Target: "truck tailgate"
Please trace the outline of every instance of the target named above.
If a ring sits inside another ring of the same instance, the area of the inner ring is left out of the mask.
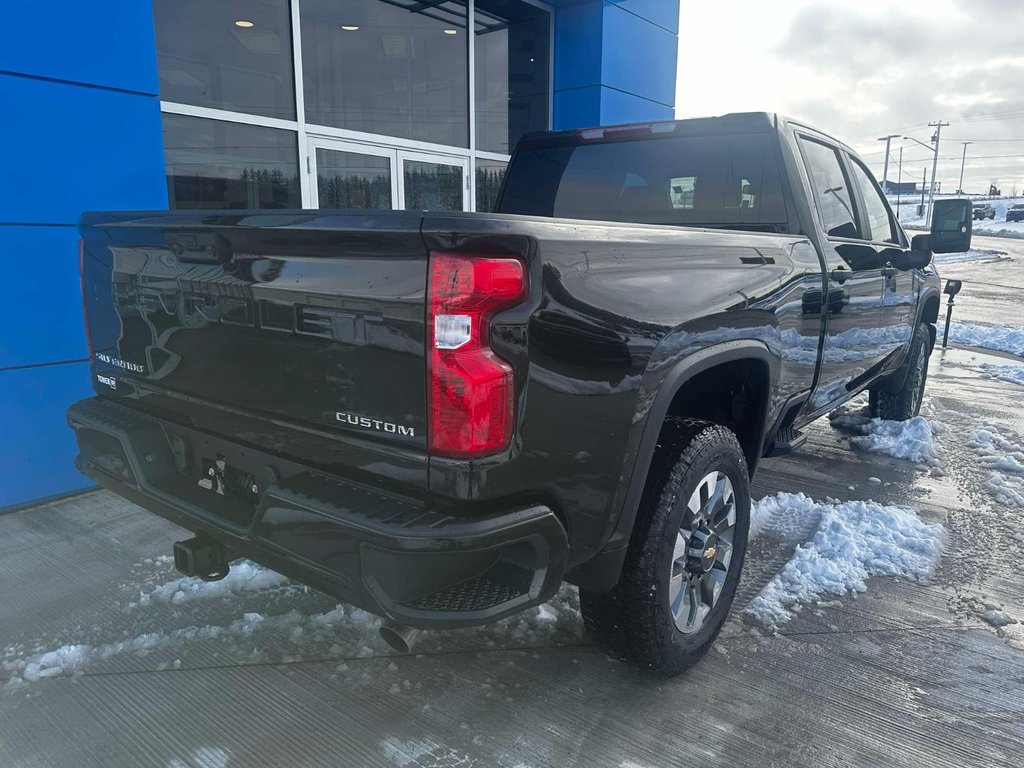
[[[213,213],[205,211],[150,214],[86,214],[80,223],[84,298],[98,393],[109,397],[158,400],[173,410],[175,402],[206,403],[236,413],[413,449],[426,448],[424,336],[428,254],[419,230],[423,214],[402,212],[276,213]]]

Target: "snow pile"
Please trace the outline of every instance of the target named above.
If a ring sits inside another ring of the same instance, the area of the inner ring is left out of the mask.
[[[866,408],[854,412],[843,406],[829,414],[830,422],[834,427],[855,435],[849,439],[852,446],[863,451],[882,454],[931,466],[941,466],[934,436],[941,430],[938,424],[920,416],[904,421],[893,421],[870,417]]]
[[[782,517],[782,512],[799,519],[818,518],[817,529],[811,539],[797,548],[793,556],[744,611],[768,627],[774,627],[786,622],[804,605],[813,604],[822,595],[837,596],[866,591],[866,579],[876,576],[896,576],[926,582],[934,565],[943,551],[944,529],[941,524],[925,524],[910,509],[883,505],[872,501],[816,502],[802,494],[781,493],[756,502],[754,510],[754,528],[762,532],[767,521]]]
[[[1024,447],[1013,442],[992,426],[976,428],[967,444],[976,454],[978,463],[983,468],[989,470],[990,474],[984,485],[985,489],[998,503],[1014,507],[1024,508]]]
[[[983,376],[1024,386],[1024,365],[984,363],[980,365],[980,370]]]
[[[280,588],[288,585],[288,579],[280,574],[247,560],[232,564],[228,576],[218,581],[207,582],[193,577],[185,577],[168,582],[141,596],[137,604],[144,607],[152,601],[167,601],[178,604],[204,599],[230,597],[242,594]]]
[[[969,323],[953,323],[950,328],[950,340],[963,345],[991,349],[1024,357],[1024,328],[1011,327],[999,325],[991,326],[985,326]]]
[[[975,221],[973,225],[973,233],[990,236],[1003,237],[1017,239],[1024,238],[1024,222],[1006,222],[1005,219],[1001,221],[995,220]]]
[[[986,611],[981,615],[981,619],[991,626],[998,628],[1017,623],[1017,620],[1010,616],[1004,611],[1000,609],[991,609]]]
[[[994,249],[972,249],[965,253],[934,254],[933,261],[937,264],[941,265],[959,263],[980,262],[984,263],[1013,260],[1007,252]]]

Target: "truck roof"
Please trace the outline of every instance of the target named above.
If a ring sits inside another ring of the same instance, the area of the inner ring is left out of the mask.
[[[760,111],[729,113],[723,115],[670,120],[615,124],[554,131],[532,132],[522,136],[521,143],[557,143],[561,140],[577,140],[581,137],[592,140],[635,137],[639,135],[695,135],[721,133],[743,133],[770,132],[785,124],[794,123],[823,135],[828,134],[803,121],[777,113]],[[852,151],[846,144],[830,136],[831,139],[846,149]]]

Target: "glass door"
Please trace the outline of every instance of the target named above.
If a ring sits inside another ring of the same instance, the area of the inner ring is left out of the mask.
[[[389,210],[396,207],[395,203],[399,198],[398,182],[394,170],[397,163],[397,152],[387,148],[332,140],[310,139],[310,150],[316,207],[320,208]]]
[[[398,154],[402,172],[399,178],[400,198],[403,202],[402,208],[408,210],[457,211],[469,210],[469,189],[468,158],[463,158],[400,150]]]
[[[350,209],[460,211],[469,210],[469,160],[463,157],[411,151],[389,147],[312,136],[309,140],[309,152],[315,204],[319,208]]]

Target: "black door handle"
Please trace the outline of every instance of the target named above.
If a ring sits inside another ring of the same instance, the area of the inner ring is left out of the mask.
[[[832,281],[838,283],[845,283],[852,275],[851,271],[843,267],[839,267],[830,271],[829,276]]]

